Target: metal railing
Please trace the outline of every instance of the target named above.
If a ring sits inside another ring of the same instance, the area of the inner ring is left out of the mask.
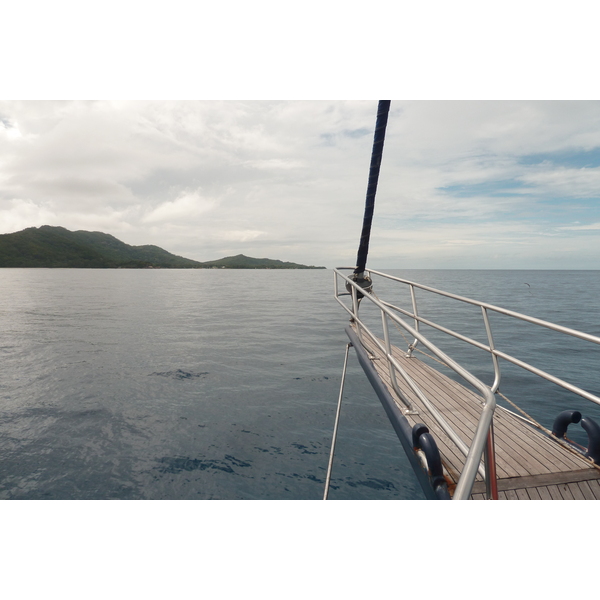
[[[501,378],[500,358],[532,373],[599,405],[600,398],[593,394],[495,348],[488,312],[494,312],[600,345],[599,337],[525,315],[490,304],[470,299],[373,270],[365,271],[365,275],[381,277],[409,287],[412,311],[394,305],[366,292],[341,271],[353,272],[354,268],[342,267],[334,270],[334,287],[336,300],[351,316],[357,327],[357,334],[360,340],[366,334],[387,358],[391,385],[405,405],[404,412],[411,413],[414,409],[397,385],[397,375],[401,376],[411,389],[430,412],[439,425],[466,458],[453,498],[464,499],[469,498],[478,471],[485,479],[488,497],[497,497],[493,435],[491,424],[496,406],[495,394],[498,390]],[[393,356],[389,330],[390,320],[408,333],[413,339],[406,352],[409,357],[418,344],[422,345],[481,394],[483,407],[471,446],[467,447],[452,426],[446,421],[426,395]],[[487,345],[423,317],[419,314],[415,290],[418,289],[479,307],[481,311],[487,338]],[[492,385],[488,386],[452,359],[420,332],[420,324],[426,325],[491,354],[494,376]],[[380,340],[359,317],[360,295],[380,309],[383,334],[383,345]],[[352,302],[350,308],[339,297],[351,295]],[[399,315],[412,319],[413,327],[404,321]],[[344,290],[340,291],[340,279]],[[480,463],[484,454],[484,466]]]

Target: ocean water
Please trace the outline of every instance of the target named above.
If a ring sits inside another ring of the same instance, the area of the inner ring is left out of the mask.
[[[268,270],[132,270],[0,269],[0,499],[318,499],[322,497],[345,347],[347,315],[333,298],[333,273],[329,270],[286,271]],[[330,492],[330,499],[422,499],[422,492],[385,413],[356,360],[351,353]],[[395,275],[600,335],[600,271],[402,271]],[[491,318],[497,347],[600,394],[599,349],[502,318]],[[600,421],[597,407],[506,366],[501,389],[546,426],[564,408],[577,408]],[[420,312],[484,342],[481,314],[470,307],[418,294]],[[492,378],[490,357],[442,335],[431,334],[441,347],[489,384]],[[378,295],[406,305],[408,297],[381,283],[374,289]]]

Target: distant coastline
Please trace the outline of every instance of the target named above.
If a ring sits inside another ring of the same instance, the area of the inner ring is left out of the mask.
[[[155,269],[322,269],[326,267],[310,266],[268,258],[252,258],[242,254],[205,262],[196,261],[179,256],[153,245],[131,246],[106,233],[83,231],[69,231],[64,227],[47,226],[33,227],[14,233],[0,235],[0,268],[112,268]]]

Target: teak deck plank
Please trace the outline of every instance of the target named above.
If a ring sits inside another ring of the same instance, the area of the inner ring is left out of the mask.
[[[502,478],[498,480],[498,489],[502,490],[528,488],[538,487],[544,485],[575,483],[582,481],[594,480],[600,478],[600,470],[592,468],[590,469],[566,472],[559,472],[548,474],[544,474],[511,478]],[[473,493],[483,492],[486,485],[482,482],[476,482],[473,488]]]
[[[497,408],[493,419],[499,499],[600,499],[600,469],[508,411]],[[414,356],[407,358],[405,352],[393,347],[393,356],[466,445],[470,447],[483,407],[483,399],[474,392]],[[456,483],[465,464],[465,457],[442,429],[433,416],[403,378],[397,373],[397,385],[402,393],[418,411],[417,415],[403,414],[411,425],[424,422],[437,442],[444,467],[450,479]],[[386,356],[367,335],[362,335],[362,341],[380,378],[404,414],[405,406],[393,388]],[[472,493],[472,499],[485,499],[485,484],[478,474]]]
[[[585,498],[578,484],[578,482],[573,482],[575,483],[569,484],[569,485],[571,492],[573,496],[573,499],[578,500],[584,500]]]
[[[407,359],[398,350],[395,356],[428,397],[435,397],[438,410],[457,431],[463,441],[469,445],[481,411],[481,399],[476,395],[415,358]],[[544,445],[545,439],[536,439],[537,432],[532,431],[534,438],[527,434],[523,436],[523,428],[519,419],[509,413],[498,411],[495,421],[496,434],[502,441],[504,446],[513,446],[510,452],[497,452],[497,468],[499,477],[525,475],[542,471],[549,472],[559,466],[563,471],[580,467],[577,457],[575,463],[569,455],[566,460],[562,460],[561,448],[556,452],[552,446],[554,442],[549,441],[545,444],[547,452],[552,455],[552,469],[535,458],[531,451],[532,446]],[[402,391],[415,405],[420,406],[420,403],[405,382],[399,380],[398,384]],[[379,373],[385,375],[387,370],[387,362],[384,356],[377,365]],[[453,406],[452,415],[446,408],[449,401]],[[378,349],[374,345],[368,349],[377,353]],[[461,454],[458,458],[461,465],[464,460]],[[472,401],[465,403],[465,395]],[[389,375],[386,382],[389,387]],[[514,455],[521,455],[516,460]],[[461,391],[460,396],[455,390]],[[438,393],[443,388],[443,394]]]
[[[575,499],[573,494],[571,490],[571,485],[572,487],[573,483],[568,483],[570,484],[563,484],[559,486],[558,486],[564,500],[571,500]]]
[[[588,480],[587,483],[596,499],[600,499],[600,483],[596,480]]]
[[[527,489],[517,489],[516,492],[517,499],[522,500],[529,500],[530,498],[529,494]]]
[[[464,464],[464,458],[460,452],[435,420],[429,420],[426,424],[437,441],[439,446],[444,448],[444,464],[454,481],[457,481],[460,472]],[[380,376],[391,391],[392,387],[389,378],[386,373],[380,373]],[[414,426],[418,420],[417,416],[412,416],[407,420]],[[414,402],[414,396],[410,400]],[[478,479],[482,479],[481,476],[478,475]],[[468,440],[462,440],[468,443]],[[405,395],[409,395],[407,392]]]
[[[591,500],[596,499],[594,494],[589,485],[587,481],[583,481],[578,483],[578,487],[579,487],[583,495],[586,500]]]
[[[564,499],[561,493],[561,490],[555,485],[549,485],[547,487],[553,500],[562,500]]]
[[[543,486],[541,487],[536,488],[540,495],[541,500],[549,500],[553,499],[547,487]]]

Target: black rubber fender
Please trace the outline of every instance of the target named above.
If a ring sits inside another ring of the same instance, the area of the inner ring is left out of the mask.
[[[443,472],[443,468],[440,453],[434,438],[424,424],[418,423],[412,428],[413,442],[413,446],[418,449],[422,450],[425,455],[428,467],[431,484],[435,492],[439,499],[450,499],[446,481]]]
[[[553,424],[552,434],[559,438],[564,438],[569,425],[573,423],[579,423],[582,418],[581,412],[574,410],[565,410],[556,417]]]
[[[429,433],[427,426],[421,423],[418,423],[413,426],[412,431],[412,437],[413,447],[420,448],[420,444],[419,439],[422,433]]]
[[[589,417],[583,417],[581,420],[581,425],[588,435],[588,446],[585,456],[591,459],[595,464],[600,464],[600,427],[594,420]]]

